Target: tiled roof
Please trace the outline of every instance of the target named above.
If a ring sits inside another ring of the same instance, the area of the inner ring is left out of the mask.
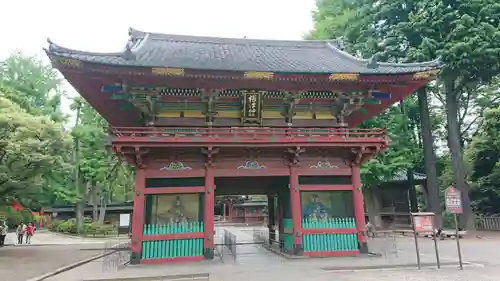
[[[398,171],[393,177],[391,181],[406,181],[408,180],[407,171],[405,170],[401,170],[403,171]],[[421,173],[414,172],[414,180],[426,180],[426,175]]]
[[[85,52],[64,48],[49,41],[49,48],[47,53],[64,57],[108,65],[181,68],[192,69],[240,71],[254,71],[286,73],[349,73],[372,74],[393,74],[412,73],[439,68],[439,61],[401,64],[376,62],[372,60],[365,60],[356,58],[341,50],[337,40],[325,41],[297,41],[240,39],[175,35],[143,32],[132,29],[129,30],[130,39],[124,51],[117,53],[97,53]]]

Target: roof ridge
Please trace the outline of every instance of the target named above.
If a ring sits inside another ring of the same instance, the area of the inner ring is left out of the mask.
[[[376,61],[377,65],[377,68],[381,66],[402,68],[409,67],[439,67],[440,61],[439,57],[437,59],[429,61],[424,62],[402,63],[380,62]],[[337,47],[328,42],[328,45],[332,50],[341,55],[345,58],[357,63],[366,64],[370,63],[370,59],[365,59],[357,57],[341,49]],[[334,44],[337,40],[333,39],[332,41]]]
[[[186,42],[195,43],[223,44],[240,45],[251,45],[274,46],[304,47],[310,47],[325,48],[326,44],[330,43],[330,40],[303,40],[259,39],[237,38],[224,37],[206,36],[172,34],[149,32],[140,31],[132,28],[129,28],[129,34],[132,39],[143,39],[148,35],[150,40]]]

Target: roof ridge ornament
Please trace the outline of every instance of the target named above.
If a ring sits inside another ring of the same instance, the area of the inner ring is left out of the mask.
[[[377,69],[379,66],[380,65],[377,60],[380,54],[378,52],[373,55],[367,60],[366,67],[370,69]]]
[[[132,50],[132,49],[135,44],[136,43],[132,40],[129,40],[126,45],[125,48],[125,49],[122,54],[122,57],[126,60],[134,60],[136,59],[136,55],[135,54]]]
[[[346,46],[345,45],[344,41],[343,36],[330,40],[330,41],[333,45],[333,46],[342,51],[345,51]]]

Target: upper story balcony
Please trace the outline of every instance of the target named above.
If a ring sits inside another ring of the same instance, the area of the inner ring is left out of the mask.
[[[116,145],[134,145],[153,147],[203,147],[207,146],[228,147],[244,146],[249,147],[280,147],[289,146],[312,147],[346,147],[380,146],[386,147],[389,143],[384,129],[335,128],[290,128],[268,127],[206,127],[202,128],[192,127],[113,127],[114,136],[112,143]]]

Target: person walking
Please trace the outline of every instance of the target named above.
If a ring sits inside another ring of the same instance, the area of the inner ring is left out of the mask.
[[[22,222],[21,221],[17,227],[16,232],[18,243],[19,245],[23,244],[23,240],[24,234],[26,230],[26,225]]]
[[[0,225],[0,247],[3,247],[5,244],[6,237],[8,232],[8,227],[5,221],[3,221]]]
[[[34,225],[33,223],[29,223],[27,227],[26,228],[26,244],[31,244],[31,239],[34,234],[35,228],[34,229]]]

